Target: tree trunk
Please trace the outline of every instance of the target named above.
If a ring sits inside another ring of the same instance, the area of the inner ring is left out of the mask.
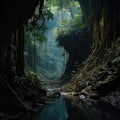
[[[17,51],[17,60],[16,64],[17,72],[18,76],[24,76],[24,30],[23,26],[20,26],[19,29],[18,38]]]

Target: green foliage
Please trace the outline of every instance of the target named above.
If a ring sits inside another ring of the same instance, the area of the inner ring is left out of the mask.
[[[47,20],[52,19],[53,19],[53,15],[54,16],[52,12],[50,11],[52,10],[47,9],[43,11],[43,13],[45,17]]]
[[[45,35],[46,29],[47,31],[47,26],[44,25],[40,26],[40,25],[36,23],[34,26],[30,24],[29,25],[27,31],[26,29],[25,42],[26,45],[31,45],[29,44],[33,45],[35,41],[35,44],[37,44],[37,42],[42,43],[46,41],[47,39]]]
[[[39,58],[40,58],[38,63],[37,66],[37,71],[40,72],[45,76],[47,76],[45,77],[50,79],[48,80],[55,80],[57,78],[61,71],[61,64],[62,64],[59,58],[50,51],[47,52],[43,51],[44,52],[40,51],[39,51],[38,55],[39,53]]]
[[[63,19],[63,20],[59,22],[59,26],[56,30],[57,36],[58,38],[63,37],[70,34],[75,31],[79,31],[81,29],[88,28],[88,24],[84,24],[83,17],[83,12],[81,10],[79,3],[75,1],[72,1],[71,6],[72,6],[71,11],[74,12],[70,14],[73,14],[73,19]]]
[[[49,48],[51,46],[47,44],[44,42],[47,40],[45,36],[45,33],[47,29],[47,25],[42,25],[41,27],[41,24],[42,20],[39,20],[36,22],[28,25],[28,31],[29,37],[26,38],[27,41],[31,41],[27,43],[31,43],[31,47],[28,48],[32,50],[27,54],[29,54],[26,61],[29,62],[27,67],[31,68],[30,70],[34,69],[33,68],[33,64],[35,67],[37,72],[42,76],[42,75],[51,80],[57,79],[61,72],[61,68],[63,63],[64,62],[57,57],[62,57],[60,56],[56,56],[56,54],[57,52],[52,53],[51,51],[56,51],[53,49],[55,49],[52,45],[53,48]],[[57,30],[62,28],[63,29],[58,32],[61,32],[61,36],[63,31],[66,34],[75,29],[78,29],[80,22],[82,27],[82,12],[80,15],[80,7],[78,3],[73,0],[65,0],[65,1],[63,0],[63,4],[61,7],[61,1],[55,0],[47,0],[49,1],[45,1],[45,4],[43,9],[43,13],[46,20],[52,19],[53,17],[53,13],[61,13],[57,11],[59,10],[57,9],[64,7],[69,14],[75,13],[74,18],[73,20],[64,20],[59,23],[59,27]],[[31,53],[32,51],[36,51],[32,53]],[[59,16],[58,16],[59,18],[61,17]],[[47,24],[47,22],[45,23]],[[52,26],[51,24],[50,26]]]
[[[61,0],[46,0],[45,2],[46,4],[49,8],[53,6],[55,7],[55,6],[60,8],[61,6]]]
[[[41,43],[45,42],[47,40],[46,36],[42,35],[40,35],[40,36],[36,38],[36,42],[37,41]]]
[[[29,79],[33,87],[34,86],[40,88],[42,88],[43,83],[44,84],[41,78],[43,77],[39,74],[35,73],[32,71],[27,71],[26,74],[27,79]]]
[[[60,35],[65,36],[67,34],[68,34],[72,31],[76,31],[87,27],[87,25],[83,24],[82,17],[82,13],[80,14],[76,14],[74,18],[75,19],[67,20],[62,20],[59,24],[59,29],[58,27],[56,31],[58,36],[62,36]]]
[[[42,43],[46,41],[47,39],[44,33],[46,32],[47,28],[47,26],[45,24],[45,20],[53,19],[53,14],[50,9],[49,2],[51,1],[47,1],[44,3],[46,3],[43,8],[42,13],[43,11],[43,18],[38,19],[37,21],[33,21],[34,18],[38,18],[39,14],[38,16],[39,10],[37,7],[35,14],[33,19],[32,17],[31,21],[30,19],[26,28],[26,32],[29,33],[29,34],[26,39],[25,43],[29,45],[29,44],[33,44],[35,42],[31,42],[35,40],[37,42],[38,42]]]

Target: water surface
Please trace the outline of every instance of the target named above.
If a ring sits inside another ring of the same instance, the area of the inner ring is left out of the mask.
[[[53,104],[49,105],[46,106],[42,111],[38,112],[34,120],[120,120],[120,110],[108,103],[104,102],[98,102],[92,101],[88,103],[88,104],[80,100],[75,101],[65,97],[61,96],[60,98],[56,100]]]

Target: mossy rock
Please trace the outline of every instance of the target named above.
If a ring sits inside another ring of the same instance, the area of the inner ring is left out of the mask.
[[[92,90],[92,86],[89,86],[85,88],[80,92],[83,94],[87,95],[87,97],[89,97],[91,99],[98,99],[99,97],[100,96],[93,91]]]
[[[95,89],[104,84],[106,84],[110,82],[115,80],[116,78],[116,76],[112,75],[110,76],[108,76],[105,80],[101,81],[98,81],[94,87],[92,88]]]
[[[89,86],[81,90],[81,92],[86,94],[87,95],[91,93],[92,92],[91,87],[92,86]]]
[[[105,80],[97,82],[98,83],[94,84],[96,85],[91,88],[96,91],[96,92],[102,96],[106,95],[111,92],[115,90],[117,86],[119,81],[118,80],[116,76],[115,75],[111,75],[109,76],[108,76]]]

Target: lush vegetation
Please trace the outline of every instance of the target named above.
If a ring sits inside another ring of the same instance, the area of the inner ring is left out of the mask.
[[[58,35],[58,37],[63,37],[67,34],[70,34],[72,30],[73,31],[78,31],[83,28],[87,27],[87,25],[83,24],[83,18],[82,20],[83,14],[81,10],[80,5],[77,1],[72,1],[71,6],[71,11],[70,12],[71,16],[67,18],[66,19],[64,15],[63,17],[59,23],[59,25],[56,31]],[[64,10],[63,11],[64,13]]]
[[[25,53],[26,63],[26,71],[31,71],[35,73],[39,74],[44,81],[49,80],[56,80],[60,77],[62,66],[62,60],[60,50],[59,51],[55,45],[55,34],[53,29],[57,23],[58,22],[54,20],[56,19],[56,16],[53,14],[56,14],[54,10],[55,9],[57,5],[54,5],[54,3],[50,3],[50,1],[45,1],[43,12],[45,20],[45,21],[38,20],[36,23],[33,24],[32,25],[30,21],[26,29],[26,45],[25,49],[26,49]],[[36,9],[36,14],[38,13]],[[55,10],[58,11],[58,10],[59,9]],[[50,24],[51,21],[51,26]],[[53,22],[57,22],[55,23]]]

